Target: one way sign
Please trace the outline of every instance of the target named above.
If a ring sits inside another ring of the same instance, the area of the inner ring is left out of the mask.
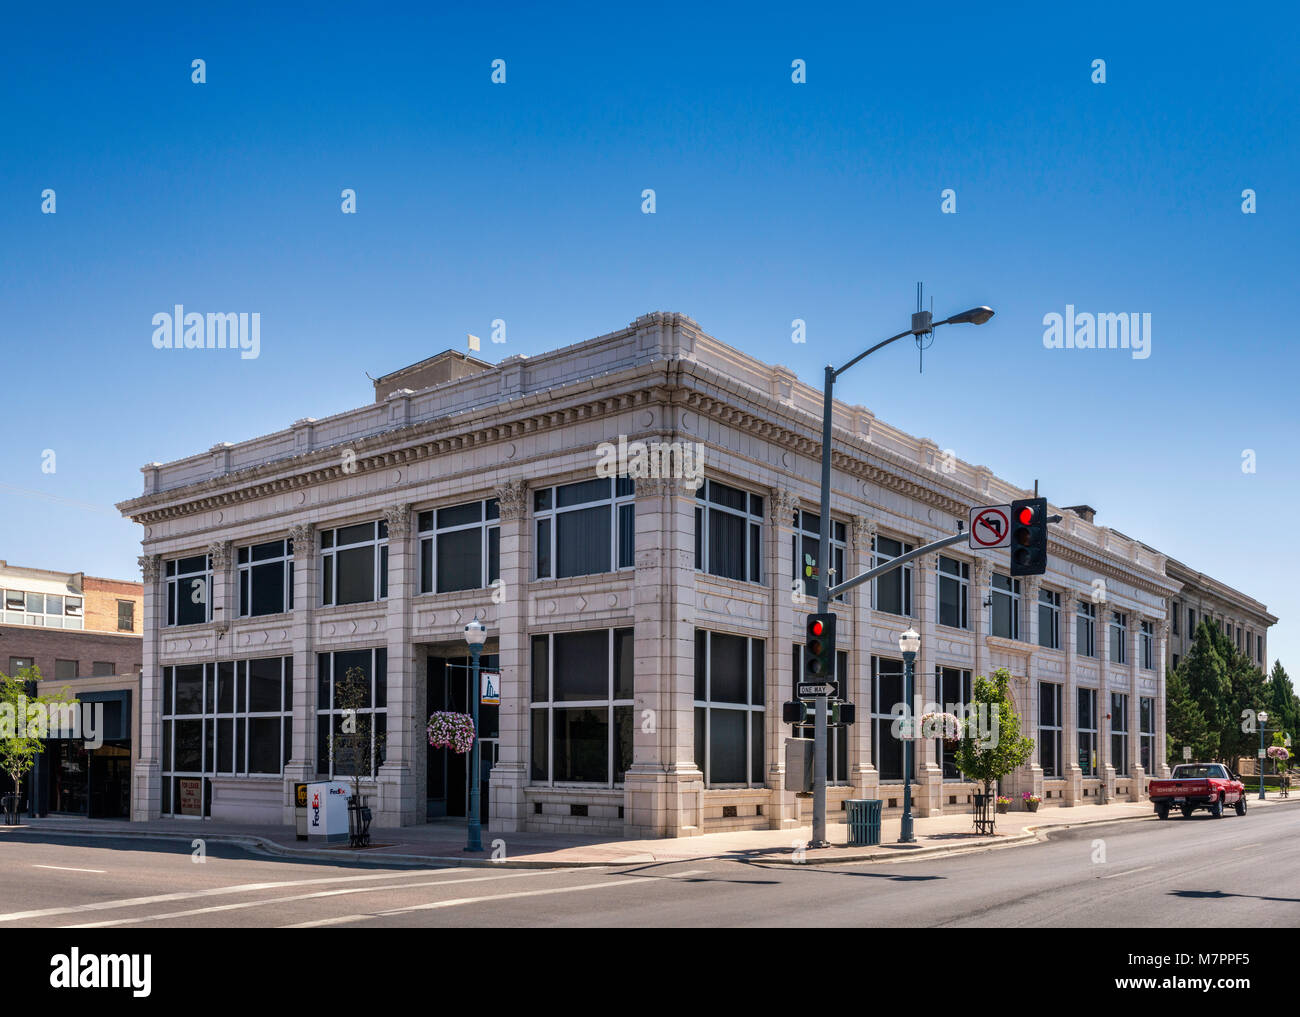
[[[969,547],[973,550],[985,550],[1010,546],[1010,505],[972,506],[969,516]]]

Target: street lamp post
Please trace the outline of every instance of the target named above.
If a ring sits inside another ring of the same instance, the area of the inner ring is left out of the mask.
[[[467,852],[482,852],[480,813],[480,775],[479,706],[480,694],[479,656],[487,635],[487,628],[476,618],[465,626],[465,637],[470,647],[472,658],[472,679],[470,693],[474,737],[471,750],[470,781]]]
[[[1257,770],[1259,782],[1258,795],[1258,800],[1265,800],[1266,796],[1263,778],[1265,745],[1265,736],[1266,726],[1269,716],[1265,711],[1258,714],[1260,736],[1259,751],[1257,759]]]
[[[838,369],[829,364],[825,366],[821,461],[820,521],[818,557],[818,613],[825,614],[829,608],[830,566],[832,559],[830,543],[831,527],[830,489],[831,485],[833,414],[833,390],[836,379],[870,354],[906,336],[920,336],[928,334],[941,325],[967,323],[982,325],[996,313],[988,306],[978,306],[935,323],[929,311],[918,311],[911,316],[912,327],[875,345],[854,357]],[[809,848],[829,847],[826,837],[826,790],[827,696],[815,696],[813,816],[813,829]]]
[[[904,777],[903,812],[899,843],[911,843],[915,841],[910,793],[910,779],[913,763],[914,744],[918,719],[913,715],[913,687],[914,664],[921,640],[918,633],[910,627],[899,637],[899,646],[904,658],[904,694],[906,702],[905,715],[908,719],[907,735],[904,747]]]

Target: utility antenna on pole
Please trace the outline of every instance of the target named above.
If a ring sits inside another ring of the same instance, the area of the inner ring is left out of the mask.
[[[916,334],[914,337],[918,350],[919,357],[918,372],[923,374],[923,354],[925,349],[932,345],[934,338],[933,328],[922,334]],[[920,314],[924,309],[923,282],[917,282],[917,313]],[[933,299],[931,296],[931,309],[930,320],[933,321]]]

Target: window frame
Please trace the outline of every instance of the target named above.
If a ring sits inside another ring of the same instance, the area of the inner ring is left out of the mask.
[[[1145,670],[1155,670],[1155,631],[1153,621],[1140,621],[1139,636],[1139,654],[1140,666]]]
[[[319,607],[339,607],[387,601],[389,536],[387,519],[379,518],[356,523],[337,525],[320,531],[320,546],[318,562],[320,568]],[[338,588],[339,582],[338,553],[365,547],[373,547],[372,574],[372,596],[369,600],[351,601],[341,605],[338,600]],[[347,544],[338,543],[338,531],[364,525],[372,525],[372,536],[364,540]]]
[[[1040,587],[1037,607],[1038,611],[1038,647],[1056,650],[1061,650],[1061,634],[1060,630],[1061,616],[1061,592]],[[1050,642],[1044,642],[1044,609],[1048,612],[1050,636]]]
[[[1038,717],[1039,749],[1039,765],[1045,779],[1063,779],[1066,774],[1062,756],[1063,748],[1063,703],[1065,684],[1039,680],[1039,710]],[[1043,701],[1044,689],[1052,688],[1052,702],[1055,707],[1053,714],[1053,724],[1043,724]],[[1051,774],[1043,761],[1041,747],[1049,740],[1054,747],[1054,762]],[[1043,732],[1049,732],[1046,737]]]
[[[1075,652],[1076,656],[1097,658],[1096,635],[1096,604],[1081,597],[1077,603],[1075,618],[1076,625]],[[1084,623],[1084,630],[1087,634],[1086,649],[1081,648],[1079,644],[1080,623]]]
[[[990,607],[989,612],[989,636],[1014,640],[1020,640],[1020,616],[1023,593],[1020,579],[995,571],[991,571],[989,582]],[[1000,596],[1009,600],[1010,635],[1002,635],[994,630],[997,616],[997,600]],[[1002,589],[997,586],[998,579],[1006,580],[1008,589]]]
[[[883,713],[878,708],[883,705],[880,690],[882,675],[897,676],[901,696],[907,695],[905,663],[902,659],[872,654],[871,662],[871,682],[869,712],[871,727],[872,765],[876,770],[880,784],[901,784],[907,771],[907,741],[903,739],[894,739],[889,729],[900,715],[895,712]],[[900,777],[885,777],[882,765],[883,754],[882,750],[886,742],[897,742],[900,748]],[[885,671],[881,665],[897,665],[897,670]],[[913,768],[915,768],[915,751],[913,751]]]
[[[1129,631],[1129,616],[1127,612],[1112,611],[1108,625],[1110,638],[1109,657],[1110,663],[1122,665],[1127,664],[1127,638]]]
[[[1076,764],[1080,766],[1083,777],[1090,779],[1097,778],[1098,737],[1099,733],[1097,710],[1097,687],[1080,685],[1076,689]],[[1090,708],[1089,712],[1092,726],[1084,728],[1082,707],[1085,695],[1090,697]],[[1088,763],[1085,767],[1082,760],[1083,744],[1086,740],[1089,747]]]
[[[341,779],[352,780],[354,775],[336,773],[335,766],[333,736],[334,732],[333,717],[342,715],[344,711],[334,706],[336,688],[341,676],[337,672],[337,655],[350,653],[370,652],[369,676],[370,682],[369,706],[356,710],[357,715],[370,715],[371,753],[370,774],[361,776],[362,781],[378,781],[379,770],[387,760],[386,746],[380,744],[381,737],[386,739],[389,733],[388,720],[389,705],[388,686],[387,646],[372,647],[343,648],[330,651],[318,651],[316,657],[317,702],[315,712],[315,749],[312,754],[312,765],[317,777],[329,780]],[[329,657],[329,703],[324,708],[319,701],[320,670],[322,657]],[[326,746],[328,770],[319,770],[320,759],[319,744],[322,718],[327,718],[329,726]],[[382,682],[384,705],[378,706],[381,685],[380,670],[381,659],[384,665]],[[384,730],[381,736],[376,718],[382,714],[384,720]]]
[[[501,529],[499,498],[491,497],[457,504],[437,506],[419,511],[417,515],[417,530],[419,562],[417,595],[454,593],[491,588],[500,578],[499,545]],[[438,589],[439,544],[444,536],[472,531],[479,529],[480,584],[472,587],[459,587],[452,589]],[[475,505],[479,508],[479,520],[471,522],[440,527],[438,523],[438,512],[467,508]],[[492,573],[491,550],[493,531],[497,534],[497,574]],[[428,549],[427,572],[426,567],[426,548]]]
[[[282,537],[244,545],[236,548],[237,616],[241,618],[262,617],[291,612],[294,608],[294,550],[292,537]],[[281,564],[282,593],[280,610],[276,611],[253,613],[252,606],[254,602],[253,587],[254,569]],[[264,547],[277,543],[281,544],[280,555],[253,560],[253,547]]]
[[[871,581],[872,591],[871,607],[873,611],[878,611],[898,617],[913,618],[914,568],[915,561],[910,561],[892,572],[899,574],[901,605],[903,609],[902,613],[895,613],[879,606],[879,585],[884,576],[879,576]],[[916,549],[914,545],[899,537],[893,537],[886,534],[877,533],[872,540],[872,567],[876,568]],[[901,547],[897,554],[883,554],[878,545],[883,539],[896,543]]]
[[[635,569],[635,482],[630,477],[591,478],[537,488],[533,492],[533,515],[532,532],[534,540],[532,578],[538,580],[576,579]],[[606,568],[597,571],[559,576],[559,516],[589,510],[607,505],[610,512],[610,545]],[[607,481],[610,493],[600,498],[562,507],[558,506],[559,491],[589,483],[594,479]],[[630,518],[632,551],[631,560],[624,563],[621,553],[621,538],[625,508],[631,508]],[[541,572],[543,557],[539,552],[542,541],[541,531],[544,524],[547,530],[547,574]],[[545,497],[547,507],[538,507]]]
[[[705,477],[704,483],[696,490],[694,511],[695,525],[695,567],[698,572],[731,581],[761,584],[764,576],[763,511],[767,503],[765,496],[742,487]],[[742,520],[745,532],[744,547],[744,577],[734,577],[711,569],[710,518],[711,513],[718,513]],[[711,496],[715,486],[744,495],[745,510],[716,502]]]
[[[969,630],[970,574],[970,562],[940,554],[936,556],[937,598],[936,623],[943,626],[963,630]],[[958,588],[959,604],[959,625],[949,625],[942,620],[944,604],[943,592],[945,583],[955,584]],[[956,573],[944,571],[944,562],[949,562],[959,567]]]
[[[705,788],[738,789],[766,787],[766,683],[767,641],[763,638],[696,627],[695,645],[697,658],[696,667],[699,668],[698,654],[702,635],[705,648],[703,668],[705,698],[693,698],[693,711],[704,711],[704,747],[696,744],[694,752],[696,764],[704,775]],[[715,710],[744,714],[745,748],[745,782],[715,782],[712,778],[713,714]],[[737,703],[713,699],[712,680],[715,636],[739,639],[744,642],[745,674],[745,703]],[[763,743],[755,747],[754,728],[756,715]],[[755,652],[757,644],[763,657],[762,666],[756,669]],[[753,700],[756,687],[762,697],[758,703]],[[756,767],[761,779],[755,782],[754,775]]]
[[[1110,733],[1112,764],[1117,776],[1128,777],[1132,775],[1128,760],[1129,756],[1130,734],[1128,727],[1128,694],[1120,691],[1110,691]]]
[[[167,609],[164,627],[185,627],[191,625],[211,623],[212,616],[213,570],[211,553],[204,553],[184,556],[168,560],[164,568]],[[204,618],[197,621],[179,622],[181,589],[183,585],[189,588],[192,603],[193,594],[197,588],[194,584],[206,579],[206,588],[204,600]],[[181,572],[179,563],[200,557],[204,558],[205,566],[202,570]]]

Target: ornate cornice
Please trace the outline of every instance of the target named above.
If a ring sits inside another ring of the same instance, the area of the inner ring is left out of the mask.
[[[520,519],[526,517],[528,506],[528,485],[526,479],[516,479],[498,485],[495,491],[499,506],[500,517],[503,521]]]

